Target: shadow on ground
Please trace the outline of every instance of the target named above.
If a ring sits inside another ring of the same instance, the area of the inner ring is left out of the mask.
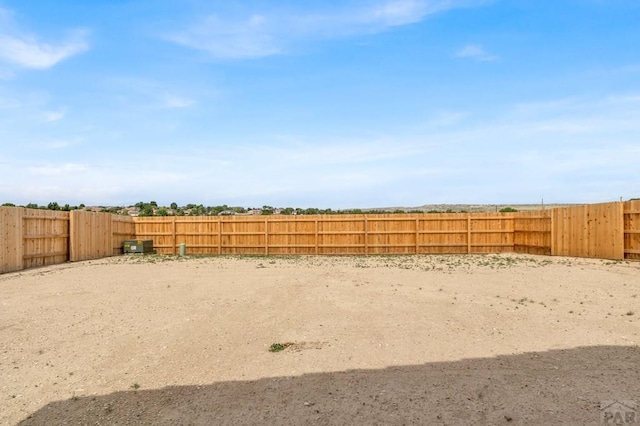
[[[268,378],[252,381],[223,382],[200,386],[181,386],[152,390],[123,391],[104,396],[80,398],[50,403],[22,421],[21,425],[80,424],[127,425],[303,424],[601,424],[600,402],[604,400],[640,400],[640,347],[597,346],[499,357],[386,368],[379,370],[355,370],[343,372],[311,374],[295,377]],[[288,356],[285,351],[269,356]]]

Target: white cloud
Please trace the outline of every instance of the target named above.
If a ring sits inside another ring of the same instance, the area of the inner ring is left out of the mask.
[[[213,15],[205,18],[187,30],[168,35],[167,40],[198,50],[206,51],[216,57],[249,58],[269,56],[281,53],[281,48],[277,46],[276,38],[272,31],[271,24],[263,17],[259,15],[254,15],[243,21],[237,22],[229,22]]]
[[[54,150],[63,149],[77,144],[81,142],[78,140],[52,140],[54,141],[46,142],[39,145],[44,149]]]
[[[364,13],[365,21],[383,27],[389,27],[409,24],[421,21],[425,16],[447,8],[447,2],[441,2],[438,4],[433,4],[428,2],[415,0],[397,0],[393,1],[389,1],[373,7],[369,14]]]
[[[117,97],[120,102],[130,107],[149,109],[181,109],[191,107],[197,104],[198,100],[191,96],[194,90],[188,88],[176,87],[176,85],[161,81],[143,78],[127,77],[109,77],[108,84],[112,86],[114,91],[118,93]],[[205,92],[201,89],[198,95],[203,95]]]
[[[432,114],[432,122],[403,134],[389,136],[342,138],[325,134],[305,135],[263,135],[253,144],[234,140],[234,145],[194,144],[186,141],[178,146],[158,144],[155,150],[132,147],[124,160],[115,153],[91,154],[86,149],[63,152],[73,157],[56,164],[48,159],[58,152],[43,152],[42,163],[7,158],[0,166],[4,175],[12,177],[12,185],[0,186],[0,196],[17,203],[58,201],[73,204],[117,204],[153,199],[165,203],[173,201],[211,204],[320,206],[325,207],[371,207],[393,205],[419,205],[428,202],[535,202],[544,197],[545,201],[572,202],[606,201],[612,197],[632,197],[638,186],[636,159],[640,156],[640,120],[640,97],[632,92],[621,96],[570,98],[515,104],[499,112],[483,114],[481,119],[470,113],[443,110]],[[141,179],[131,180],[129,172],[136,169]],[[5,150],[0,156],[11,156]]]
[[[77,33],[68,40],[57,45],[41,42],[33,38],[20,38],[4,34],[0,34],[0,57],[11,63],[27,68],[42,69],[49,68],[62,61],[70,57],[88,50],[89,46],[83,33]]]
[[[83,52],[89,49],[89,44],[87,40],[87,31],[83,30],[70,31],[64,40],[56,42],[38,40],[38,37],[18,29],[13,20],[12,14],[8,11],[0,8],[0,61],[26,68],[41,69],[47,69],[68,58]],[[0,77],[10,78],[13,74],[9,71],[0,71]]]
[[[60,120],[64,118],[67,112],[63,111],[46,111],[44,114],[44,120],[47,122],[55,122]]]
[[[493,61],[498,59],[498,57],[490,54],[480,45],[471,44],[464,47],[456,52],[455,56],[461,58],[466,58],[473,59],[479,61]]]
[[[214,13],[202,18],[188,28],[166,34],[165,39],[190,48],[204,51],[217,58],[258,58],[286,53],[290,46],[301,40],[313,40],[333,38],[381,32],[389,28],[421,22],[426,16],[450,9],[472,6],[485,2],[481,0],[444,0],[440,1],[420,0],[379,0],[363,6],[361,1],[357,6],[352,2],[345,2],[342,6],[327,10],[299,13],[294,12],[274,14],[264,13],[253,13],[244,18],[222,17]]]
[[[166,94],[164,98],[164,103],[163,107],[168,109],[181,108],[187,108],[194,105],[196,101],[192,99],[171,94]]]
[[[56,165],[52,164],[40,166],[33,166],[28,168],[29,172],[34,175],[49,176],[56,176],[76,174],[76,173],[83,172],[88,170],[87,166],[82,164],[66,163],[67,164]]]

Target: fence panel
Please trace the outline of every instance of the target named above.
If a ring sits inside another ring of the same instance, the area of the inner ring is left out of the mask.
[[[55,265],[69,261],[69,212],[29,209],[23,209],[22,222],[22,256],[23,260],[22,269],[32,268],[40,266]]]
[[[366,254],[408,254],[417,253],[418,249],[418,235],[419,223],[414,215],[369,215],[362,218],[365,247]]]
[[[111,218],[112,246],[112,255],[118,255],[123,254],[124,241],[136,239],[135,229],[135,225],[132,217],[128,216],[112,215]]]
[[[0,250],[0,273],[16,271],[23,269],[23,241],[22,236],[23,226],[22,222],[25,209],[12,207],[0,207],[0,235],[1,239]]]
[[[244,254],[249,255],[268,254],[266,229],[267,229],[266,223],[268,219],[260,217],[229,217],[221,221],[221,254]]]
[[[154,249],[160,254],[175,254],[176,242],[174,236],[173,217],[146,217],[140,218],[136,217],[134,220],[136,239],[141,240],[153,240],[154,244]]]
[[[189,249],[189,254],[210,254],[219,252],[220,240],[220,218],[216,217],[212,218],[208,217],[180,217],[175,219],[175,226],[176,244],[185,244]],[[173,247],[172,253],[176,253],[177,248]]]
[[[477,213],[469,216],[470,224],[470,253],[489,253],[514,252],[514,220],[513,213]]]
[[[22,270],[27,268],[57,264],[68,261],[69,213],[65,212],[36,209],[30,209],[15,207],[0,207],[0,235],[2,239],[0,246],[0,273]]]
[[[70,215],[70,261],[78,261],[96,259],[112,256],[114,250],[113,246],[112,223],[112,215],[108,213],[101,213],[77,210],[73,210]]]
[[[316,217],[318,221],[317,243],[318,247],[318,254],[327,255],[345,255],[366,254],[365,234],[365,219],[364,215],[322,215]]]
[[[609,203],[558,208],[552,210],[553,236],[552,255],[598,258],[607,259],[624,259],[624,232],[623,209],[622,203],[617,202]]]
[[[303,216],[290,216],[269,221],[267,230],[269,249],[269,254],[289,254],[308,255],[316,253],[316,219]]]
[[[32,209],[22,209],[22,235],[23,269],[41,266],[51,265],[63,263],[69,261],[69,212]]]
[[[423,254],[441,254],[445,253],[454,254],[461,254],[470,252],[469,214],[437,213],[432,214],[418,215],[417,220],[418,225],[417,240],[418,253]]]
[[[640,200],[632,200],[624,203],[624,236],[625,258],[633,260],[640,260]]]
[[[515,252],[519,253],[543,255],[551,255],[552,251],[552,241],[551,210],[540,211],[521,212],[515,213],[514,222],[514,246]]]

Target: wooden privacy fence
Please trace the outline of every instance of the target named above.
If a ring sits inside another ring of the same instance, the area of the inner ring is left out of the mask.
[[[159,253],[176,254],[180,244],[186,244],[189,254],[436,254],[512,252],[532,254],[617,259],[640,259],[640,201],[630,201],[558,208],[550,210],[498,214],[478,213],[304,216],[168,217],[134,218],[137,239],[151,239]]]
[[[348,254],[427,254],[450,253],[487,253],[514,251],[514,213],[494,214],[453,214],[333,215],[301,216],[230,216],[208,217],[139,217],[134,219],[137,239],[152,239],[157,253],[176,254],[179,244],[186,244],[189,254],[317,254],[321,255]]]
[[[305,254],[332,255],[369,254],[448,254],[509,252],[614,259],[640,259],[640,200],[621,203],[610,203],[568,207],[542,211],[507,213],[399,214],[377,215],[259,216],[175,217],[135,218],[83,211],[59,212],[0,206],[0,273],[65,262],[100,258],[122,253],[123,241],[129,239],[152,239],[158,253],[176,254],[180,244],[186,244],[188,254]]]
[[[33,267],[57,264],[72,261],[95,259],[121,253],[123,240],[135,238],[133,221],[132,217],[82,211],[66,212],[12,207],[0,207],[0,273],[16,271]]]

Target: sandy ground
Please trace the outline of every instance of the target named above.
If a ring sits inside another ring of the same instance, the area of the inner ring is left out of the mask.
[[[36,269],[0,276],[0,424],[195,424],[601,424],[604,401],[640,402],[640,263],[514,255],[477,256],[265,257],[182,258],[151,256],[129,256]],[[290,343],[281,353],[268,351],[273,343]]]

